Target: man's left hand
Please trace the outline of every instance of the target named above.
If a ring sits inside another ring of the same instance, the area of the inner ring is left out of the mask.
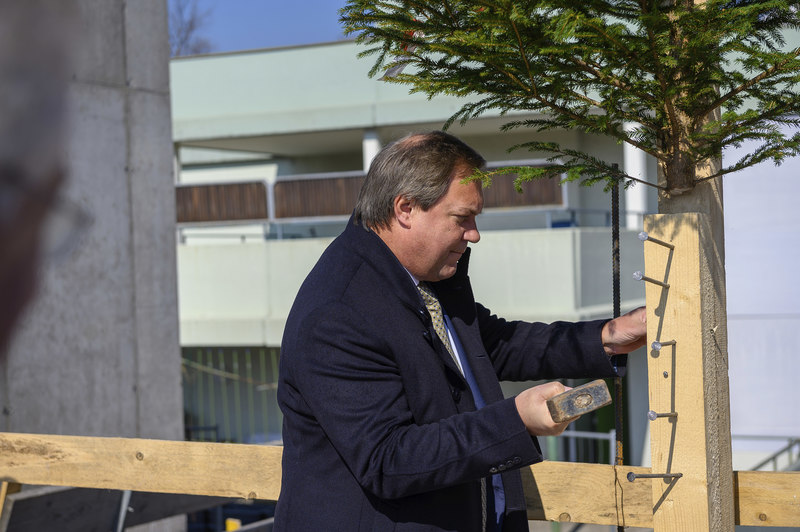
[[[640,307],[608,322],[603,327],[601,335],[602,339],[602,343],[606,352],[609,356],[628,353],[646,344],[646,311],[645,307]]]

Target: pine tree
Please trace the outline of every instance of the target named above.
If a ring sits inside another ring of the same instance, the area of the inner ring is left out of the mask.
[[[800,57],[800,48],[787,50],[783,32],[800,29],[799,0],[710,0],[698,6],[693,1],[615,0],[350,0],[341,15],[347,31],[369,47],[360,55],[376,55],[371,75],[393,68],[407,67],[400,73],[384,77],[385,81],[410,85],[413,92],[471,97],[449,121],[467,121],[490,110],[530,112],[533,117],[510,121],[504,128],[530,128],[534,130],[569,129],[610,136],[643,150],[657,160],[662,188],[673,195],[691,191],[699,179],[710,180],[769,159],[779,164],[788,157],[800,154],[800,133],[789,137],[781,132],[781,125],[800,126]],[[530,142],[515,147],[553,154],[550,165],[533,169],[519,168],[522,180],[563,173],[588,185],[604,179],[634,180],[604,161],[578,150],[547,142]],[[742,159],[698,177],[696,169],[719,158],[722,148],[748,141],[757,140],[759,147]]]

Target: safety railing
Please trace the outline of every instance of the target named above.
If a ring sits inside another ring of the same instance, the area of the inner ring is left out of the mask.
[[[797,470],[800,466],[800,436],[766,435],[732,435],[733,440],[787,441],[786,445],[781,447],[749,468],[750,470],[755,471],[769,470],[776,471]],[[772,467],[769,469],[764,469],[768,466]]]

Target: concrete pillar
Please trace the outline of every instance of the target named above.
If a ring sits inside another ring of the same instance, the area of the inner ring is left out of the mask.
[[[174,439],[183,439],[181,364],[178,332],[173,163],[170,114],[166,1],[74,0],[78,31],[69,44],[73,62],[67,94],[68,131],[65,153],[68,180],[63,191],[65,196],[93,215],[94,221],[75,252],[59,261],[47,261],[43,266],[38,296],[26,313],[0,366],[1,431]]]
[[[643,213],[647,211],[647,187],[640,183],[635,183],[625,190],[625,209],[627,213],[625,217],[625,225],[628,229],[637,230],[641,230],[643,217]],[[646,153],[634,147],[627,143],[623,143],[623,170],[629,175],[638,179],[647,180],[647,162]],[[638,126],[634,123],[629,122],[625,124],[625,130],[629,132],[633,130]]]
[[[381,143],[377,133],[374,129],[366,129],[364,133],[362,141],[363,169],[365,173],[368,171],[373,158],[377,155],[381,148]]]

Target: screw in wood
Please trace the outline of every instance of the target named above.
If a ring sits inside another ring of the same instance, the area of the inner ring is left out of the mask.
[[[661,245],[670,249],[674,249],[674,245],[669,243],[650,236],[647,232],[643,231],[638,234],[638,238],[643,242],[648,241]]]
[[[628,482],[634,482],[638,478],[653,478],[674,479],[682,478],[683,474],[681,473],[651,474],[637,474],[633,472],[629,472],[627,475]]]
[[[656,341],[652,342],[651,346],[653,350],[657,351],[661,350],[663,346],[672,345],[676,345],[676,341],[674,340],[671,340],[667,341]]]
[[[633,273],[633,278],[638,281],[643,281],[652,283],[661,286],[668,289],[670,285],[667,283],[665,283],[644,275],[641,271],[637,271]]]
[[[677,418],[678,413],[674,412],[662,413],[657,413],[652,410],[648,410],[647,417],[650,421],[654,421],[658,418],[666,417],[669,418]]]

